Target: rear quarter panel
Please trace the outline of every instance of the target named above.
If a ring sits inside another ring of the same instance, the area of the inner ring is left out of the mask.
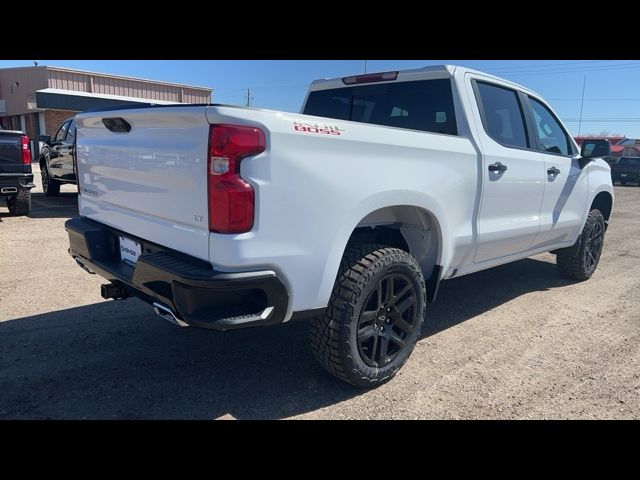
[[[380,208],[398,205],[411,205],[430,211],[438,220],[439,235],[442,240],[438,262],[447,266],[455,256],[467,251],[474,240],[472,221],[477,199],[477,175],[478,153],[470,141],[466,138],[318,118],[295,114],[213,107],[206,112],[209,122],[250,124],[264,129],[267,134],[267,151],[242,162],[242,176],[256,188],[256,221],[252,232],[236,235],[211,234],[210,239],[210,260],[216,268],[232,271],[266,267],[279,271],[292,295],[289,312],[323,307],[327,304],[346,243],[353,230],[366,215]],[[295,130],[296,122],[338,129],[340,134],[311,133]]]

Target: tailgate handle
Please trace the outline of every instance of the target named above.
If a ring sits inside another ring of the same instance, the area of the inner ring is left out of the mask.
[[[102,121],[106,128],[112,132],[124,133],[128,133],[131,129],[131,125],[124,119],[120,117],[116,117],[114,118],[103,118]]]

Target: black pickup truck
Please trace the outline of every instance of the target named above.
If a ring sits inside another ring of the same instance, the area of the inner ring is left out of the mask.
[[[48,197],[59,195],[61,184],[76,184],[76,169],[74,155],[76,128],[75,118],[71,117],[62,124],[53,138],[44,134],[38,139],[45,144],[40,153],[39,161],[44,195]]]
[[[633,183],[640,184],[640,157],[623,157],[611,166],[611,174],[613,183],[619,182],[623,185],[627,183]]]
[[[9,212],[13,215],[28,215],[31,208],[31,190],[34,186],[31,162],[31,154],[29,138],[21,131],[0,130],[0,195],[6,199]]]

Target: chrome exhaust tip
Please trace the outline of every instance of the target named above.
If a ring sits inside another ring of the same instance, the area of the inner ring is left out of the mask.
[[[17,187],[3,187],[0,189],[0,193],[4,194],[8,194],[17,193]]]
[[[189,326],[189,324],[177,318],[172,311],[168,308],[158,303],[153,303],[154,311],[157,315],[166,320],[172,323],[181,327],[185,327]]]

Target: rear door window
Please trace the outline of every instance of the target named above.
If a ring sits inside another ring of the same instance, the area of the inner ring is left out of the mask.
[[[310,93],[303,112],[309,115],[381,125],[457,136],[457,129],[450,78],[429,80],[362,85],[351,87],[314,91]]]
[[[478,101],[482,110],[482,120],[485,130],[489,136],[504,146],[520,148],[529,148],[529,142],[526,131],[523,111],[516,91],[483,82],[476,82],[479,97]]]

